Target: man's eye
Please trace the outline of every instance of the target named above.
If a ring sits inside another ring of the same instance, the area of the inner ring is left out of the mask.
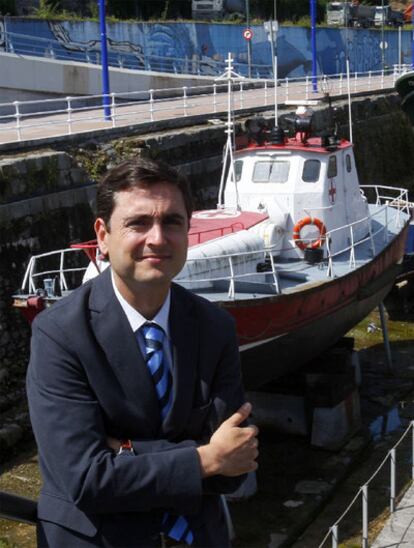
[[[128,228],[140,228],[145,227],[148,225],[148,221],[147,221],[143,219],[135,219],[137,220],[130,221],[127,225]]]
[[[164,222],[165,225],[174,226],[182,226],[183,224],[183,220],[179,218],[172,218],[170,219],[166,219]]]

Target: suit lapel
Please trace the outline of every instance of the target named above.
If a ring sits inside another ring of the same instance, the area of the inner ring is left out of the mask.
[[[121,386],[126,400],[131,403],[131,409],[137,410],[138,418],[142,425],[146,423],[152,436],[158,431],[160,424],[160,416],[158,400],[150,374],[140,351],[135,335],[132,331],[129,323],[113,290],[110,272],[110,267],[105,272],[94,280],[90,298],[91,324],[97,339],[105,354]]]
[[[173,284],[171,292],[170,326],[172,346],[172,353],[173,365],[172,369],[173,379],[173,401],[171,409],[164,421],[162,429],[164,434],[171,438],[178,436],[183,430],[193,405],[195,382],[197,377],[198,351],[198,324],[193,305],[185,292]]]

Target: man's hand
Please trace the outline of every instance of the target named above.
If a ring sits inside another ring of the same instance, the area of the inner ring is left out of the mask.
[[[239,427],[239,425],[249,417],[252,407],[250,403],[245,403],[240,409],[220,425],[220,426],[213,434],[208,445],[200,446],[197,450],[199,454],[203,478],[215,475],[234,476],[238,476],[245,473],[256,470],[258,465],[255,459],[258,457],[258,439],[257,441],[258,430],[256,426]]]

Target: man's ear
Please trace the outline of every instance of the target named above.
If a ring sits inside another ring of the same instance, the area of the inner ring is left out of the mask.
[[[103,219],[98,217],[95,221],[94,225],[98,246],[101,253],[104,257],[108,257],[108,253],[107,238],[109,231]]]

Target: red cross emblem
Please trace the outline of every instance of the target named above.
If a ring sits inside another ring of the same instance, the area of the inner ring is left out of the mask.
[[[333,178],[332,180],[331,178],[328,192],[330,201],[333,205],[335,203],[336,191],[337,193]]]

